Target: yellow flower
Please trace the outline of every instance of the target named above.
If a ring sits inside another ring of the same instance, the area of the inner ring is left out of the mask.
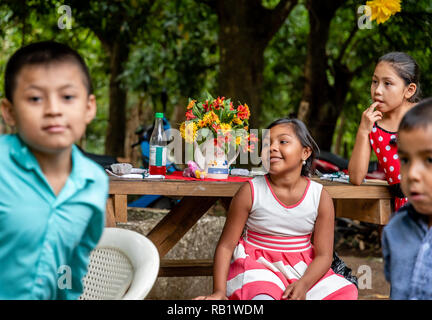
[[[232,129],[231,125],[226,123],[222,123],[221,126],[222,133],[225,134],[228,132],[230,132]]]
[[[194,122],[190,122],[186,124],[185,129],[185,138],[186,142],[191,143],[192,143],[195,141],[197,133],[197,126]]]
[[[212,111],[208,112],[204,115],[203,120],[204,121],[206,125],[212,125],[210,124],[215,123],[219,124],[220,122],[220,120],[218,116]]]
[[[242,136],[237,136],[235,140],[236,145],[240,145],[242,141]]]
[[[202,128],[206,126],[206,122],[204,120],[200,120],[197,122],[197,126],[200,128]]]
[[[179,128],[182,138],[186,137],[185,136],[185,122],[182,122]]]
[[[374,0],[370,1],[367,1],[365,4],[371,8],[372,12],[371,21],[376,20],[378,24],[382,23],[386,21],[393,15],[396,13],[401,11],[401,7],[400,0]]]
[[[196,138],[198,129],[196,123],[192,122],[183,122],[180,127],[180,131],[181,135],[185,140],[185,141],[189,143],[193,143]]]
[[[242,124],[242,120],[236,116],[234,116],[234,118],[232,120],[233,123],[236,124]]]

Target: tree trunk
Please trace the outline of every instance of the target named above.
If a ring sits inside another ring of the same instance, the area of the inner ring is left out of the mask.
[[[118,77],[124,70],[124,65],[128,58],[129,50],[128,41],[113,41],[110,47],[110,69],[109,102],[109,115],[105,145],[105,152],[106,154],[118,157],[124,157],[125,153],[126,117],[126,113],[127,91],[121,87]]]
[[[248,105],[251,111],[250,128],[258,128],[261,111],[261,95],[263,83],[264,57],[264,51],[269,42],[285,20],[296,4],[298,0],[282,0],[274,9],[270,10],[263,7],[260,0],[218,0],[215,5],[219,20],[219,41],[220,59],[219,90],[218,95],[231,98],[234,103],[240,102]]]
[[[219,95],[231,98],[234,104],[240,103],[248,105],[251,111],[250,128],[258,128],[261,111],[261,95],[263,83],[264,57],[263,56],[265,46],[251,41],[253,38],[248,35],[239,33],[239,29],[231,30],[230,26],[225,23],[220,23],[221,30],[219,34],[220,61],[219,84]]]
[[[303,92],[303,96],[298,113],[298,117],[305,122],[317,143],[322,150],[330,150],[332,143],[333,132],[334,132],[339,112],[342,108],[348,88],[344,82],[345,80],[343,73],[339,73],[335,75],[335,87],[331,87],[327,79],[328,59],[326,52],[326,45],[328,38],[331,21],[338,7],[342,6],[343,0],[326,1],[318,0],[308,0],[307,7],[309,12],[310,28],[307,45],[307,56],[305,66],[305,84]]]

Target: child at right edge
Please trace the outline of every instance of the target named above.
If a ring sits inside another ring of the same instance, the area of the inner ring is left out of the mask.
[[[382,246],[384,261],[384,269],[385,275],[391,286],[390,299],[432,300],[432,167],[432,97],[421,102],[405,114],[401,121],[398,131],[398,153],[400,161],[401,183],[402,192],[408,197],[408,203],[404,206],[393,216],[388,224],[384,227],[382,239]]]

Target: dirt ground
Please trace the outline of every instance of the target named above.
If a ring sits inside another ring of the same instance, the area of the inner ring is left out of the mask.
[[[337,223],[335,237],[335,248],[341,258],[358,278],[359,288],[359,300],[384,300],[389,299],[390,288],[384,277],[383,268],[383,260],[381,256],[379,241],[379,230],[376,226],[364,225],[347,220]],[[204,216],[198,222],[164,258],[169,259],[212,259],[216,244],[225,221],[224,210],[220,205],[216,205]],[[199,295],[211,294],[212,286],[212,277],[171,277],[169,278],[158,278],[147,299],[166,300],[187,300]],[[128,223],[118,224],[118,226],[136,231],[145,234],[166,214],[167,210],[157,209],[146,209],[128,208]]]

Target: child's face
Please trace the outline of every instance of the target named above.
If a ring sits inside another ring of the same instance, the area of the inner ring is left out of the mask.
[[[418,212],[426,215],[430,215],[430,220],[432,220],[432,124],[424,128],[416,128],[409,131],[400,131],[398,137],[398,152],[400,160],[401,184],[402,191]]]
[[[94,118],[96,111],[96,104],[94,95],[89,96],[83,81],[83,76],[79,67],[73,63],[63,62],[46,65],[31,65],[23,67],[16,78],[16,86],[13,96],[13,105],[7,100],[2,101],[2,114],[8,124],[16,127],[20,136],[34,152],[47,153],[56,153],[70,149],[72,144],[82,137],[88,124]]]
[[[264,168],[271,174],[275,174],[286,173],[302,167],[302,162],[310,156],[311,152],[309,148],[303,147],[301,143],[290,124],[280,124],[270,128],[270,134],[264,137],[262,153],[262,159]]]
[[[376,109],[384,113],[392,110],[400,106],[403,102],[411,97],[416,92],[416,86],[412,83],[408,86],[406,85],[404,80],[399,76],[393,66],[389,62],[381,61],[376,67],[372,78],[371,89],[371,97],[374,102],[380,102],[376,108]]]

